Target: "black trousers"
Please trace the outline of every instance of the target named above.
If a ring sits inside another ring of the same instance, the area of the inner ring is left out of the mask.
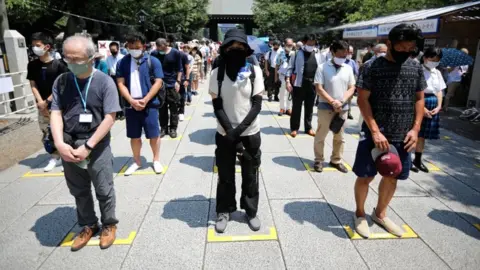
[[[179,92],[180,96],[179,111],[178,109],[179,114],[184,114],[185,112],[185,107],[187,91],[187,88],[184,87],[183,82],[182,83],[180,86],[180,90]]]
[[[274,68],[270,66],[269,68],[269,72],[270,76],[267,78],[267,82],[266,85],[268,97],[273,97],[278,98],[279,92],[279,87],[276,87],[275,80],[275,68]]]
[[[312,129],[312,117],[314,104],[316,95],[315,92],[315,88],[312,81],[307,80],[303,80],[302,87],[294,87],[294,90],[292,92],[292,114],[290,120],[290,127],[291,131],[298,131],[300,127],[301,114],[302,110],[302,104],[304,104],[304,127],[306,132]]]
[[[261,162],[261,152],[260,148],[261,142],[260,132],[250,136],[241,137],[240,141],[242,142],[245,149],[242,156],[240,157],[242,180],[242,188],[240,200],[240,207],[245,210],[246,214],[250,217],[255,217],[258,211],[259,193],[259,169]],[[220,134],[216,132],[216,143],[217,147],[215,153],[216,163],[218,170],[218,179],[216,199],[216,213],[230,213],[235,212],[237,208],[236,199],[235,173],[236,151],[236,143],[232,143],[228,141]]]
[[[176,91],[174,87],[166,87],[166,102],[160,110],[159,118],[161,129],[167,131],[169,127],[172,130],[176,130],[178,126],[178,118],[180,102],[180,94]],[[170,118],[170,126],[168,126]],[[168,116],[170,111],[170,117]]]

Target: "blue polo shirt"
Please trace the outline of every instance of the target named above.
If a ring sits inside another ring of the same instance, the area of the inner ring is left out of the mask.
[[[175,83],[177,79],[177,72],[183,72],[182,61],[182,53],[176,49],[172,48],[168,54],[161,54],[157,51],[152,51],[151,55],[158,59],[161,62],[164,74],[164,79],[166,86],[170,88],[175,86]]]
[[[150,70],[148,64],[148,57],[152,58],[151,59],[151,68],[152,76],[158,79],[163,79],[164,75],[160,61],[154,57],[150,57],[148,54],[144,54],[143,58],[140,60],[139,67],[139,71],[140,83],[142,92],[142,96],[145,97],[151,89],[152,85],[150,78]],[[117,78],[124,78],[125,82],[125,85],[130,91],[131,63],[132,58],[130,54],[128,54],[117,64],[116,75]],[[150,101],[149,105],[160,105],[157,97],[155,97]]]

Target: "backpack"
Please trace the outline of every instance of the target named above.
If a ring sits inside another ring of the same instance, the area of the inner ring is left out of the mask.
[[[166,96],[165,82],[162,82],[162,86],[157,93],[157,97],[159,100],[159,104],[158,108],[161,108],[165,104]],[[149,69],[149,73],[150,79],[152,86],[155,82],[155,77],[154,75],[153,68],[151,60],[151,56],[149,53],[147,63]]]
[[[222,59],[218,59],[218,71],[217,75],[218,89],[218,97],[221,97],[221,90],[225,74],[225,63]],[[249,77],[251,84],[251,93],[250,98],[254,97],[253,96],[254,88],[254,84],[256,75],[255,72],[253,64],[247,63],[248,66],[250,71],[250,75]]]

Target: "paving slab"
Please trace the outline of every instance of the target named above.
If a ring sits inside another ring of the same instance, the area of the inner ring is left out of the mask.
[[[33,206],[57,185],[61,182],[61,178],[42,178],[38,179],[30,178],[26,180],[19,180],[12,183],[0,190],[0,213],[0,232],[4,231],[8,226]]]
[[[441,258],[440,258],[420,239],[404,239],[400,240],[363,241],[352,241],[370,269],[423,269],[427,270],[432,269],[450,269]],[[393,252],[393,250],[397,250],[402,252]]]
[[[474,247],[480,246],[480,231],[471,224],[466,221],[457,213],[448,208],[442,204],[435,198],[419,197],[415,198],[396,198],[392,201],[391,206],[413,229],[431,249],[449,265],[452,269],[476,269],[480,263],[480,249]]]
[[[428,177],[430,174],[421,174],[414,182],[421,186],[430,194],[438,199],[447,206],[461,215],[472,224],[480,224],[480,193],[472,189],[466,185],[452,177],[447,175],[434,175],[434,177]]]
[[[176,155],[173,159],[161,185],[155,197],[155,201],[185,200],[187,198],[192,198],[195,196],[202,196],[206,198],[210,198],[211,185],[212,181],[214,160],[213,156],[197,155]]]
[[[50,255],[76,222],[76,212],[74,208],[69,206],[35,206],[27,211],[23,216],[18,219],[7,229],[0,234],[0,264],[2,269],[35,269],[39,267],[46,258]]]
[[[224,243],[208,243],[206,249],[204,269],[217,269],[221,270],[228,269],[269,269],[274,270],[281,269],[285,269],[285,267],[278,241],[263,241],[261,242],[246,242]]]
[[[0,190],[8,185],[7,183],[2,183],[4,184],[0,184]]]
[[[285,262],[288,269],[368,269],[340,224],[325,200],[274,200],[270,202],[278,232],[278,236],[283,253]]]
[[[205,245],[209,203],[205,201],[183,202],[152,203],[150,208],[123,265],[123,269],[158,269],[159,267],[163,269],[201,269],[203,262]]]
[[[77,252],[71,252],[69,248],[57,248],[49,258],[45,262],[40,269],[50,270],[51,269],[56,269],[60,270],[65,269],[89,269],[93,270],[100,269],[120,269],[123,261],[130,247],[128,246],[112,246],[106,250],[102,250],[98,247],[94,246],[88,246]]]
[[[29,171],[36,169],[41,168],[45,166],[47,161],[50,159],[50,155],[46,153],[42,150],[35,153],[31,155],[27,158],[21,161],[17,164],[7,169],[0,172],[0,183],[10,183],[16,180]]]
[[[295,153],[267,153],[262,155],[262,169],[261,173],[264,180],[268,198],[271,199],[306,198],[322,198],[323,196],[316,186],[309,173],[306,171],[304,166],[301,161]]]

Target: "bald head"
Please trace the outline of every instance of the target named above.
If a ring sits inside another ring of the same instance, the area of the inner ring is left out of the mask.
[[[90,59],[94,57],[96,52],[94,43],[91,39],[83,36],[71,36],[64,41],[63,46],[63,51],[64,55],[67,60],[72,60],[72,62],[84,61]]]
[[[461,51],[468,55],[469,53],[468,49],[464,48],[462,48]]]
[[[287,46],[292,47],[294,44],[294,42],[292,38],[286,38],[285,41],[285,46]]]

